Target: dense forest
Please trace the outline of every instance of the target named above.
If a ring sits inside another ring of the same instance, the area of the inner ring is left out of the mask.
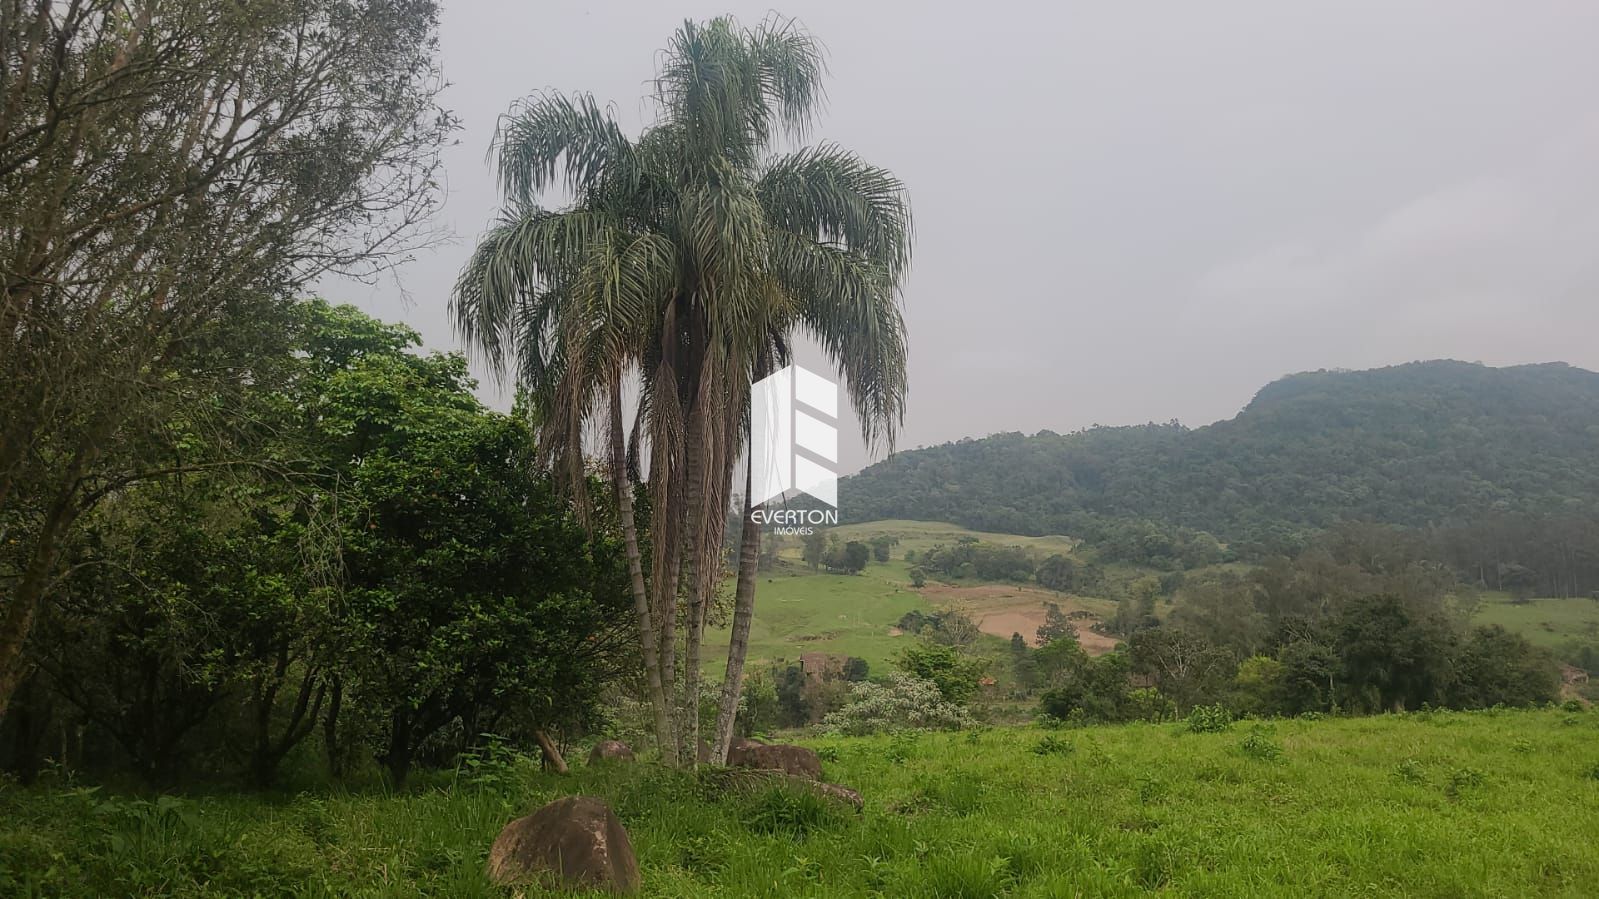
[[[1557,363],[1499,368],[1453,361],[1428,361],[1368,371],[1322,371],[1289,376],[1266,386],[1237,417],[1196,429],[1174,423],[1094,428],[1067,435],[1009,433],[900,453],[853,476],[840,491],[847,520],[895,518],[947,521],[980,530],[1025,534],[1071,533],[1101,546],[1110,556],[1184,567],[1215,561],[1219,554],[1245,558],[1297,552],[1316,533],[1342,520],[1356,520],[1406,526],[1435,538],[1439,554],[1491,587],[1567,595],[1586,594],[1599,585],[1592,556],[1593,509],[1599,494],[1599,374]]]

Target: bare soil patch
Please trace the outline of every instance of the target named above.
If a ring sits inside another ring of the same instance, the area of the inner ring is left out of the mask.
[[[1119,641],[1115,638],[1094,632],[1089,628],[1100,621],[1100,617],[1074,597],[1036,588],[1017,585],[991,584],[964,586],[930,583],[920,591],[922,596],[931,602],[965,612],[982,632],[1005,638],[1019,632],[1031,643],[1036,643],[1036,631],[1045,621],[1045,602],[1054,602],[1067,614],[1077,611],[1090,613],[1091,617],[1073,619],[1081,645],[1090,655],[1101,655],[1111,652]]]

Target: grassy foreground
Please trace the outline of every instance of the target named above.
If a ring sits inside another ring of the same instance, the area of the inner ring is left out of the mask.
[[[859,788],[868,802],[862,816],[780,790],[739,794],[646,764],[577,769],[567,778],[539,774],[527,761],[489,762],[412,792],[140,798],[63,788],[0,789],[0,896],[495,896],[481,875],[487,848],[504,822],[562,794],[585,793],[608,797],[633,835],[649,896],[1130,896],[1152,891],[1185,896],[1591,896],[1599,877],[1599,712],[1493,711],[1474,713],[1428,712],[1377,718],[1235,724],[1222,733],[1195,734],[1174,723],[1053,731],[1030,728],[807,741],[822,752],[827,778]]]

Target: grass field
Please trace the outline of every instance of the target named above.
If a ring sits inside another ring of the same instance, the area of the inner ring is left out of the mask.
[[[1484,624],[1498,624],[1524,635],[1533,643],[1552,648],[1561,648],[1576,640],[1599,645],[1599,601],[1586,598],[1552,599],[1537,599],[1518,604],[1503,596],[1490,595],[1478,606],[1474,621]]]
[[[812,572],[802,563],[799,540],[790,537],[781,551],[781,569],[760,576],[748,659],[753,663],[796,660],[803,652],[823,652],[864,658],[874,671],[883,671],[906,640],[894,632],[894,626],[907,611],[958,608],[978,619],[994,614],[996,622],[1015,620],[1015,627],[1030,636],[1038,624],[1021,620],[1027,616],[1042,618],[1043,601],[1056,601],[1069,610],[1077,607],[1099,615],[1109,615],[1115,604],[1094,598],[1064,596],[1032,587],[974,582],[953,585],[934,582],[919,592],[910,586],[910,565],[903,560],[906,551],[923,552],[938,544],[951,544],[964,535],[1003,544],[1028,546],[1044,554],[1073,552],[1078,542],[1062,536],[1031,537],[977,532],[940,522],[882,521],[833,528],[841,540],[865,540],[884,533],[900,539],[888,563],[871,562],[859,576]],[[719,674],[725,655],[727,628],[713,629],[707,638],[706,670]],[[1011,630],[995,635],[978,650],[999,653]]]
[[[801,653],[816,651],[864,657],[874,670],[880,670],[905,641],[890,634],[895,623],[910,609],[932,609],[908,584],[904,562],[869,565],[866,573],[855,576],[802,573],[763,574],[757,588],[756,614],[751,626],[750,662],[797,659]],[[718,671],[726,652],[727,630],[719,629],[707,634],[707,645],[720,652],[712,661]]]
[[[741,795],[646,764],[594,769],[578,764],[570,776],[541,775],[527,760],[478,766],[470,776],[435,778],[404,794],[309,791],[294,795],[141,799],[73,788],[0,788],[0,896],[39,896],[505,896],[482,877],[486,851],[503,823],[561,795],[590,794],[608,798],[632,834],[649,896],[965,897],[1194,896],[1591,897],[1599,880],[1599,711],[1426,712],[1377,718],[1235,724],[1226,732],[1194,735],[1176,723],[1049,731],[1030,727],[916,736],[806,739],[823,753],[825,776],[861,790],[867,806],[860,816],[803,795],[772,791]]]

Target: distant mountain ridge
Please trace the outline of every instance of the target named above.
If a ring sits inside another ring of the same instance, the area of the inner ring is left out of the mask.
[[[1290,375],[1266,385],[1235,418],[1193,429],[1174,424],[1096,428],[1065,435],[1007,433],[903,452],[863,470],[840,485],[841,512],[847,522],[895,518],[946,521],[974,529],[1023,534],[1084,533],[1105,520],[1134,519],[1206,531],[1228,541],[1271,541],[1353,519],[1416,527],[1463,524],[1494,513],[1583,514],[1599,507],[1599,374],[1558,362],[1502,368],[1441,359],[1362,371],[1319,371]]]

